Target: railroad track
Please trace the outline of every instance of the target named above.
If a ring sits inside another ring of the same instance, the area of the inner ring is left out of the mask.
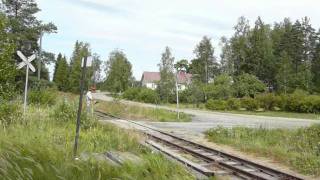
[[[238,157],[233,155],[228,154],[182,138],[163,131],[152,128],[138,122],[127,120],[125,120],[135,125],[147,135],[146,144],[184,164],[195,171],[209,177],[212,176],[223,176],[233,179],[250,179],[273,180],[279,179],[282,180],[300,180],[302,178],[282,172],[278,170],[261,165]],[[109,117],[117,119],[122,119],[117,117],[100,111],[96,111],[96,115],[104,118]]]

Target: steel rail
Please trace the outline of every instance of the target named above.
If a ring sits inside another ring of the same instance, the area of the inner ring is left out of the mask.
[[[215,149],[202,145],[168,133],[130,120],[126,120],[127,121],[143,127],[161,134],[161,136],[168,136],[166,137],[160,137],[150,132],[143,132],[148,136],[156,140],[157,141],[162,142],[170,146],[174,146],[174,147],[190,154],[199,158],[210,162],[214,162],[214,164],[225,169],[231,170],[233,172],[232,174],[243,178],[243,175],[250,179],[263,179],[267,180],[271,179],[292,180],[302,180],[302,178],[291,175],[278,170],[255,163],[230,154],[225,153]],[[237,166],[228,164],[224,161],[219,161],[216,159],[204,154],[205,153],[215,155],[227,160],[236,162]],[[121,119],[125,120],[125,119],[100,111],[96,111],[96,112],[104,115],[110,117],[117,119]],[[167,140],[169,137],[184,143],[183,145]],[[243,167],[247,167],[256,170],[254,171],[247,171],[239,167],[239,165]],[[195,151],[194,148],[198,148],[198,151]],[[199,150],[203,151],[203,153],[199,153]]]

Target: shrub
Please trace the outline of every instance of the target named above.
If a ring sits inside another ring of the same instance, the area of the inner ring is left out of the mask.
[[[278,98],[276,95],[275,95],[271,93],[266,93],[268,94],[261,94],[256,96],[256,99],[259,103],[260,107],[265,109],[266,110],[274,110],[277,105],[279,96]]]
[[[141,90],[141,88],[130,88],[128,89],[124,92],[122,96],[124,99],[131,100],[137,100],[138,98],[138,96]]]
[[[56,102],[57,92],[55,90],[49,89],[45,89],[43,90],[33,90],[29,92],[28,93],[28,103],[30,104],[34,104],[34,105],[38,104],[43,105],[47,105],[51,106],[55,104]]]
[[[65,100],[60,103],[56,105],[54,109],[52,115],[51,113],[51,118],[54,118],[57,123],[64,125],[69,123],[70,122],[76,122],[77,114],[77,104],[75,103],[70,103]],[[88,129],[96,125],[96,120],[88,114],[87,114],[85,109],[83,109],[81,116],[81,128]]]
[[[301,107],[305,100],[305,99],[308,95],[308,93],[304,91],[300,90],[296,90],[293,94],[288,95],[287,99],[286,97],[285,109],[286,111],[299,112],[304,112]],[[306,107],[302,108],[305,109],[306,109]]]
[[[207,86],[206,86],[205,90],[209,99],[211,98],[216,99],[226,99],[230,98],[233,94],[234,91],[232,87],[233,80],[230,76],[226,74],[223,74],[218,76],[214,79],[214,83],[211,83]]]
[[[158,94],[153,90],[145,88],[143,88],[138,95],[138,98],[136,98],[140,101],[147,103],[157,103],[158,99]]]
[[[180,91],[179,94],[179,102],[182,103],[188,103],[189,102],[189,98],[191,94],[190,91],[186,90],[182,90],[184,91]]]
[[[245,97],[241,99],[241,107],[245,108],[245,109],[250,111],[257,110],[259,107],[259,103],[256,99],[248,97]]]
[[[279,96],[275,96],[274,102],[275,106],[281,108],[281,110],[286,111],[292,112],[309,113],[320,113],[320,96],[316,95],[310,95],[306,92],[301,90],[296,90],[293,94],[285,95],[283,94]]]
[[[299,108],[300,112],[311,113],[319,113],[320,111],[320,98],[319,96],[311,95],[309,96],[308,96],[301,100],[299,104],[300,106]]]
[[[212,110],[226,110],[227,108],[227,102],[223,100],[216,100],[210,99],[206,104],[206,108]]]
[[[243,97],[247,96],[254,97],[256,94],[264,92],[266,89],[266,85],[257,78],[256,76],[248,74],[243,74],[239,76],[235,79],[234,87],[235,91],[235,92],[238,97]]]
[[[240,99],[234,98],[230,98],[232,99],[228,99],[227,102],[227,108],[230,110],[239,110],[241,106],[241,104]]]
[[[70,121],[74,121],[76,118],[76,113],[77,111],[75,103],[74,105],[69,103],[65,100],[60,103],[56,105],[53,111],[53,113],[51,117],[55,118],[56,121],[60,123],[66,123]]]
[[[22,109],[20,105],[12,102],[1,102],[0,107],[0,125],[4,127],[7,127],[13,124],[17,123],[22,122]]]

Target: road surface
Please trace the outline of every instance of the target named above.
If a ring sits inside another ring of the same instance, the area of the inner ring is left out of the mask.
[[[247,115],[224,113],[216,112],[200,110],[188,109],[180,109],[180,112],[183,112],[192,115],[193,117],[191,122],[144,122],[147,124],[156,127],[160,129],[164,129],[170,131],[177,131],[182,133],[187,132],[201,133],[211,128],[220,126],[228,128],[240,126],[246,127],[257,128],[266,128],[270,129],[275,128],[288,128],[292,129],[302,127],[306,127],[316,123],[320,123],[320,121],[316,120],[300,119],[291,118],[273,117],[260,116],[252,115]],[[142,106],[140,107],[160,108],[175,111],[176,109],[171,107],[155,105],[129,101],[125,100],[121,100],[121,103],[131,105]],[[94,93],[93,95],[94,99],[105,101],[111,101],[114,99],[112,97],[108,96],[104,93]]]

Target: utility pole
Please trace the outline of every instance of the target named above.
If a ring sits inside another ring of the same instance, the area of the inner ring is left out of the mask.
[[[177,115],[178,121],[180,119],[180,115],[179,104],[179,96],[178,81],[178,75],[179,71],[177,67],[176,78],[176,95],[177,109]]]
[[[43,32],[41,32],[40,35],[40,43],[39,41],[40,44],[38,56],[38,80],[40,84],[41,72],[41,66],[42,52],[42,42]]]
[[[207,87],[208,81],[208,60],[206,60],[205,67],[205,77],[206,75],[205,80],[206,78],[205,82],[206,80],[205,84],[205,87]],[[205,97],[205,102],[207,102],[207,96],[206,92],[204,93]]]
[[[87,60],[87,56],[85,56],[83,61],[82,72],[81,79],[80,90],[80,94],[78,110],[77,115],[76,133],[75,139],[74,150],[73,154],[75,158],[76,158],[78,146],[79,133],[80,129],[80,124],[82,108],[83,95],[84,89],[84,81],[86,77],[86,70]]]

